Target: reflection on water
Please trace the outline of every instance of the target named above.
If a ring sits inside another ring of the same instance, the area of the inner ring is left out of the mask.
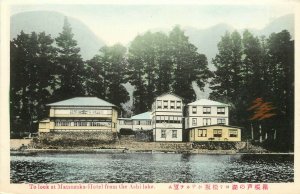
[[[106,154],[51,154],[41,153],[35,156],[11,156],[11,183],[55,183],[59,182],[70,183],[76,182],[89,183],[102,183],[104,182],[117,183],[125,182],[130,183],[137,182],[150,183],[179,182],[267,182],[294,182],[294,172],[293,155],[206,155],[172,154]]]

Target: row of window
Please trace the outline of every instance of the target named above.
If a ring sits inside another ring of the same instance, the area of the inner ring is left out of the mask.
[[[92,132],[107,131],[111,131],[109,130],[108,130],[104,129],[106,130],[88,129],[52,129],[49,131],[62,132]]]
[[[211,125],[211,118],[203,118],[203,123],[204,127],[206,125]],[[217,118],[217,124],[225,124],[226,120],[225,122],[225,118]],[[192,118],[192,126],[197,126],[197,118]]]
[[[136,120],[132,122],[132,121],[123,120],[119,120],[119,124],[122,125],[133,125],[131,124],[136,125],[151,125],[151,120]]]
[[[156,116],[154,122],[155,123],[182,123],[182,117],[180,116]]]
[[[112,110],[93,110],[81,109],[83,110],[77,109],[72,109],[74,110],[70,110],[70,114],[84,114],[93,115],[97,114],[102,115],[110,115],[112,114]]]
[[[161,132],[161,138],[167,138],[167,135],[166,130],[162,129]],[[172,138],[177,138],[177,130],[172,130]]]
[[[92,121],[56,121],[54,122],[55,126],[100,126],[111,127],[113,123],[113,127],[114,127],[114,123],[110,122],[106,122]]]
[[[173,110],[177,109],[181,109],[182,104],[181,101],[170,100],[172,101],[165,100],[161,101],[163,100],[157,100],[157,109],[173,109]]]
[[[203,114],[211,114],[211,107],[203,107]],[[225,107],[217,107],[217,114],[225,114]],[[192,106],[192,114],[197,114],[197,106]]]
[[[207,129],[198,129],[198,137],[207,137]],[[213,129],[213,137],[222,137],[222,129]],[[229,129],[229,137],[238,137],[238,131],[235,129]],[[191,134],[191,138],[193,136],[192,132]]]

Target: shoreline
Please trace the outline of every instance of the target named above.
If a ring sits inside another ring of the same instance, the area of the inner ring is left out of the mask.
[[[103,149],[97,148],[65,148],[61,149],[33,149],[15,150],[11,149],[10,151],[10,155],[14,156],[15,155],[32,155],[40,153],[69,153],[71,154],[76,153],[80,154],[87,153],[94,153],[98,154],[102,153],[107,154],[117,154],[121,153],[128,154],[148,153],[155,154],[161,153],[172,154],[192,154],[213,155],[294,155],[294,153],[292,152],[240,152],[237,150],[194,150],[140,150],[136,149],[116,148],[110,148],[112,149],[107,148]]]

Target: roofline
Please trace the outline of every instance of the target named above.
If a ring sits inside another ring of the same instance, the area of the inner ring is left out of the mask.
[[[243,129],[243,127],[241,127],[229,125],[213,124],[215,125],[211,125],[199,126],[188,128],[186,129],[189,130],[197,128],[203,128],[210,127],[219,126],[223,126],[233,128]]]
[[[90,105],[56,105],[46,104],[46,106],[50,106],[55,107],[60,106],[61,107],[65,106],[66,107],[113,107],[120,108],[118,106],[114,105],[111,106],[107,105],[100,105],[102,106],[98,105],[100,106]]]
[[[68,100],[76,98],[97,98],[113,105],[102,105],[99,107],[115,107],[119,109],[121,108],[111,103],[106,101],[106,100],[101,99],[95,96],[76,96],[78,97],[74,97],[63,100],[60,101],[47,104],[45,105],[48,106],[54,106],[52,107],[59,106],[74,107],[98,107],[100,106],[90,105],[50,105],[56,103],[58,103],[59,102]]]
[[[154,98],[156,100],[158,97],[169,94],[173,95],[183,100],[184,100],[184,98],[179,96],[180,95],[175,94],[171,92],[168,92],[164,93]]]
[[[209,99],[202,98],[202,99],[199,99],[193,102],[188,103],[187,105],[190,106],[195,106],[191,104],[193,103],[203,99],[204,100],[207,100],[217,102],[222,104],[224,105],[209,105],[211,104],[203,105],[197,105],[200,106],[232,106],[229,104],[224,103]]]

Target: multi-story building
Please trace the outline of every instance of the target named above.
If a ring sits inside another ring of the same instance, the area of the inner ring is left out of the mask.
[[[116,132],[117,126],[116,126],[118,114],[118,108],[114,105],[108,102],[103,100],[96,97],[76,97],[70,99],[46,105],[50,107],[49,119],[44,120],[39,123],[39,133],[52,132],[70,132],[68,131],[77,132],[100,131],[107,131]]]
[[[241,128],[233,126],[229,126],[229,105],[222,103],[206,99],[201,99],[194,102],[188,104],[187,109],[187,116],[185,119],[185,129],[189,129],[189,141],[195,142],[212,141],[241,141]]]
[[[130,117],[132,118],[118,118],[118,123],[117,130],[119,133],[121,129],[130,129],[134,131],[148,130],[152,130],[152,113],[150,112],[145,112],[140,114]]]
[[[185,129],[199,126],[214,125],[218,124],[223,125],[228,125],[229,123],[229,108],[228,110],[229,105],[227,104],[222,103],[206,99],[200,99],[187,105],[187,116],[185,119]]]
[[[167,93],[157,97],[152,105],[152,117],[153,139],[155,141],[182,141],[182,131],[183,109],[183,103],[182,98],[176,95],[169,93]]]

